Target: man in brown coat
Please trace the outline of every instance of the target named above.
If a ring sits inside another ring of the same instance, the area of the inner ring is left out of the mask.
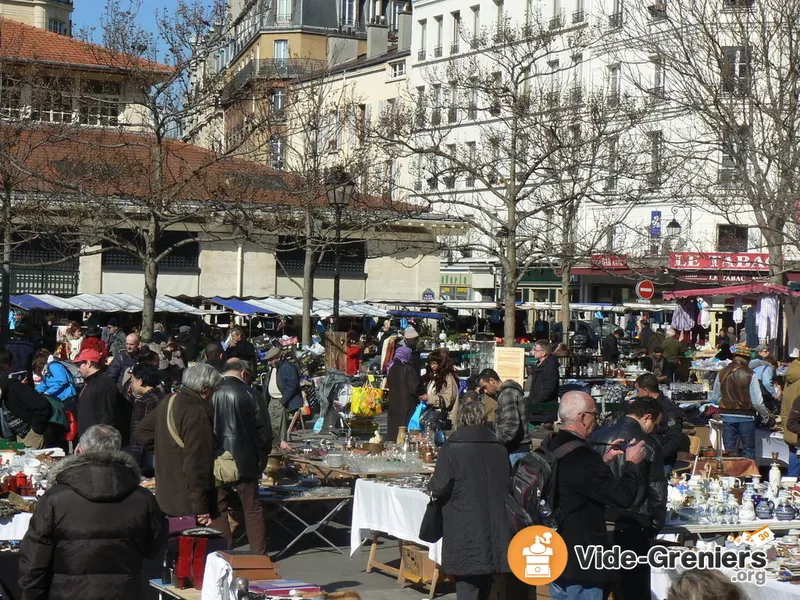
[[[199,363],[184,371],[181,389],[169,398],[162,400],[156,410],[148,414],[137,427],[135,437],[144,449],[155,448],[156,498],[162,510],[169,516],[196,516],[198,524],[210,526],[212,518],[217,513],[215,483],[213,474],[214,448],[210,399],[216,388],[222,381],[222,375],[211,366],[203,363]]]

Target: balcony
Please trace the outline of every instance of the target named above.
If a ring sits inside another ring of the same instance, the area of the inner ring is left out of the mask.
[[[617,29],[623,27],[623,13],[622,11],[609,15],[609,27],[613,29]]]
[[[291,13],[277,13],[275,17],[275,24],[280,26],[281,25],[288,25],[292,23],[292,17]]]
[[[653,21],[661,21],[667,19],[667,8],[665,0],[660,0],[648,6],[648,10]]]
[[[560,95],[558,91],[550,91],[545,94],[545,101],[547,105],[552,108],[557,107],[560,103]]]
[[[477,35],[475,35],[471,38],[470,43],[470,49],[472,50],[476,50],[480,48],[481,44],[481,38]]]
[[[584,91],[582,86],[575,84],[570,90],[569,95],[570,103],[573,105],[580,105],[583,103],[583,99]]]
[[[467,115],[468,119],[473,121],[477,119],[478,110],[476,104],[472,103],[470,103],[467,110]]]
[[[418,109],[415,115],[415,126],[419,129],[425,127],[426,121],[426,114],[424,109]]]
[[[722,92],[735,96],[742,96],[746,95],[750,87],[750,82],[749,77],[743,76],[726,76],[722,78]]]
[[[455,183],[456,179],[454,175],[448,175],[443,178],[446,189],[454,189],[455,187]]]
[[[666,98],[665,93],[664,85],[663,83],[653,87],[648,90],[649,95],[652,102],[656,102],[664,100]]]
[[[754,4],[755,4],[755,0],[723,0],[723,10],[728,11],[733,11],[748,10],[752,9]]]
[[[607,98],[607,105],[612,108],[619,106],[620,102],[620,95],[619,91],[611,91]]]
[[[287,79],[322,71],[327,67],[327,62],[323,60],[318,60],[295,58],[280,58],[276,59],[267,59],[251,60],[240,71],[236,73],[228,84],[221,91],[221,101],[226,102],[232,100],[238,91],[254,80],[266,80]]]
[[[459,53],[459,42],[455,42],[451,44],[450,49],[450,55],[454,55]]]
[[[739,174],[735,168],[719,168],[717,182],[721,186],[731,186],[739,184],[742,178],[740,172]]]
[[[584,10],[581,10],[573,12],[572,17],[572,24],[578,24],[583,23],[586,19],[586,14]]]
[[[564,25],[564,20],[562,15],[557,15],[550,19],[549,24],[549,29],[554,30],[562,28]]]
[[[418,61],[425,61],[426,59],[426,51],[425,49],[421,49],[419,50],[418,51]]]
[[[441,45],[434,47],[434,58],[438,58],[442,57],[443,51],[443,47]]]

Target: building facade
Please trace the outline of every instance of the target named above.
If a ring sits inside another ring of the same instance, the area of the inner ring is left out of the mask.
[[[71,16],[74,9],[72,0],[1,0],[0,5],[0,17],[22,23],[34,27],[67,36],[72,35],[72,23]]]

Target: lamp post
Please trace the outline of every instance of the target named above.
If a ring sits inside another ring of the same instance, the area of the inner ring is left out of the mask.
[[[333,310],[334,330],[338,329],[339,323],[340,284],[341,266],[341,219],[343,210],[351,203],[355,189],[355,183],[351,176],[342,168],[338,167],[330,171],[326,177],[327,198],[330,206],[334,209],[336,218],[335,225],[335,264],[333,298]]]
[[[680,235],[682,228],[676,217],[678,211],[677,207],[673,207],[672,210],[673,218],[668,224],[666,228],[667,234],[670,239],[675,239]]]

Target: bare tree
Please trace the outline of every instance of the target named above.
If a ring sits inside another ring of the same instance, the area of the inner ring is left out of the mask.
[[[784,281],[784,257],[791,246],[798,247],[797,201],[800,196],[800,142],[797,137],[800,126],[800,49],[796,22],[800,4],[797,0],[699,0],[658,5],[662,10],[631,10],[621,30],[609,37],[607,51],[630,66],[630,85],[652,99],[651,122],[659,121],[664,132],[665,150],[679,166],[675,172],[676,202],[699,213],[721,217],[736,227],[714,231],[694,226],[690,236],[719,245],[718,250],[738,251],[761,248],[769,255],[770,277],[777,283]]]
[[[464,36],[463,43],[482,51],[452,58],[445,67],[428,68],[400,110],[383,118],[378,134],[410,162],[414,171],[411,191],[421,203],[468,223],[469,230],[453,247],[463,253],[475,252],[498,258],[502,274],[502,300],[505,306],[505,345],[513,345],[516,327],[515,308],[518,285],[532,264],[547,264],[561,271],[564,330],[569,322],[570,268],[600,247],[640,196],[640,183],[631,160],[623,160],[618,150],[640,114],[635,105],[617,94],[604,76],[590,82],[586,62],[597,32],[583,23],[566,36],[539,14],[532,13],[524,25],[505,21],[474,36]],[[581,224],[585,205],[602,207],[591,223]],[[623,196],[627,203],[613,202]]]

